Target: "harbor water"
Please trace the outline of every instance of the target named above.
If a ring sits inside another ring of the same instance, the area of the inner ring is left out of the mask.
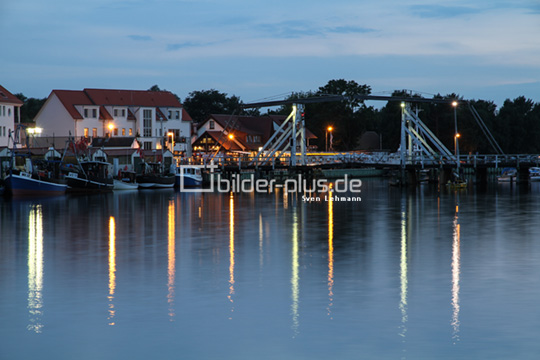
[[[373,178],[362,181],[360,201],[334,200],[329,192],[310,199],[279,189],[271,193],[184,193],[168,189],[119,192],[91,195],[69,195],[44,199],[0,199],[0,360],[53,359],[57,360],[94,359],[537,359],[540,352],[540,182],[523,187],[510,184],[494,184],[485,189],[448,190],[425,184],[414,189],[389,188],[387,180]]]

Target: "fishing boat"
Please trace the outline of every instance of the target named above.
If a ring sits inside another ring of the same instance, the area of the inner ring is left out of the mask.
[[[79,162],[79,166],[71,168],[74,169],[66,175],[67,183],[70,187],[69,191],[74,192],[94,192],[113,191],[114,183],[112,176],[109,176],[108,171],[110,164],[106,162],[102,161],[83,160]]]
[[[71,138],[68,139],[62,158],[64,165],[64,171],[67,173],[65,178],[69,187],[67,192],[105,192],[112,191],[114,186],[113,176],[108,173],[111,166],[106,160],[106,156],[102,151],[98,151],[91,157],[88,147],[88,139],[83,137],[76,142]],[[76,164],[66,164],[67,154],[71,154],[75,157]],[[99,152],[102,156],[98,157],[96,153]]]
[[[160,162],[156,163],[142,162],[141,165],[142,170],[140,174],[136,178],[136,182],[139,184],[139,188],[144,189],[174,188],[175,182],[175,174],[171,173],[165,173],[162,165]]]
[[[529,170],[529,180],[532,182],[540,181],[540,167],[531,167]]]
[[[513,168],[504,168],[501,175],[497,177],[498,182],[513,182],[517,181],[517,169]]]
[[[175,187],[186,188],[201,187],[203,180],[201,171],[200,167],[189,165],[183,165],[175,167]]]
[[[136,180],[136,173],[131,171],[127,171],[121,170],[120,169],[118,178],[114,179],[114,185],[113,190],[137,190],[139,186],[139,185]]]
[[[23,125],[18,125],[15,131],[10,134],[10,138],[13,142],[14,146],[11,152],[11,160],[9,168],[4,179],[5,189],[6,193],[15,196],[52,196],[65,194],[68,187],[67,183],[62,177],[60,170],[60,161],[53,159],[47,159],[33,160],[31,152],[18,152],[17,145],[19,144],[20,132],[25,130]]]

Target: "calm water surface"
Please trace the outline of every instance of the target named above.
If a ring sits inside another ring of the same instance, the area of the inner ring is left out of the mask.
[[[360,202],[330,202],[303,202],[300,196],[283,194],[189,194],[170,191],[144,191],[36,200],[0,199],[0,360],[50,359],[488,359],[537,359],[540,351],[540,183],[526,189],[496,185],[484,191],[471,190],[455,192],[425,186],[412,191],[390,188],[383,179],[364,180]]]

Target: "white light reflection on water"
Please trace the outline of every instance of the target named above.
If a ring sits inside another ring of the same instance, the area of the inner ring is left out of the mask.
[[[43,281],[44,265],[43,242],[43,220],[42,205],[32,205],[29,215],[29,226],[28,239],[29,243],[28,250],[28,297],[29,323],[27,329],[36,333],[42,333],[44,325],[42,324],[43,306]]]
[[[115,219],[112,215],[109,220],[109,260],[108,258],[109,265],[109,292],[108,296],[109,306],[109,316],[108,314],[109,325],[114,326],[115,324],[113,319],[115,315],[115,307],[113,302],[115,293],[116,285],[116,226]]]
[[[399,334],[401,337],[405,338],[407,330],[407,323],[408,319],[407,308],[408,276],[408,249],[407,242],[408,234],[407,211],[405,203],[405,199],[402,199],[401,214],[401,240],[400,263],[400,299],[399,308],[401,312],[401,330]]]
[[[292,318],[292,323],[293,337],[298,335],[299,327],[299,258],[299,254],[298,223],[298,215],[296,211],[293,212],[292,235],[292,252],[291,256],[292,260],[291,268],[292,272],[291,279],[291,298],[292,302],[291,306]]]
[[[460,306],[459,302],[460,284],[460,226],[458,217],[459,205],[456,205],[456,210],[453,225],[453,233],[452,256],[452,300],[453,314],[452,318],[453,336],[454,344],[459,340],[459,333],[460,323],[459,318]]]

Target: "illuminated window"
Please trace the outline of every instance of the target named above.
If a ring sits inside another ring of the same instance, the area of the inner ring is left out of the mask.
[[[122,136],[125,136],[126,134],[126,129],[124,128],[122,128]]]
[[[129,128],[129,136],[132,136],[133,135],[133,131],[132,128]]]
[[[84,128],[84,137],[88,137],[89,135],[89,128]]]
[[[92,134],[94,135],[92,135],[94,138],[97,137],[97,128],[93,128],[92,130]]]

